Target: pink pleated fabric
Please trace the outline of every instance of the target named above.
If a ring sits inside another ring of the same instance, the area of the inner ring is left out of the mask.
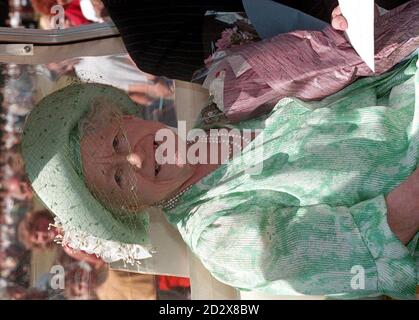
[[[304,100],[318,100],[335,93],[348,85],[360,77],[383,74],[416,50],[419,46],[419,0],[413,0],[408,3],[391,11],[376,20],[376,70],[375,74],[371,71],[358,55],[347,40],[344,34],[329,27],[322,31],[299,31],[281,35],[231,50],[228,55],[238,55],[246,61],[250,66],[247,71],[237,76],[230,63],[220,63],[215,72],[225,71],[225,77],[223,94],[224,106],[224,112],[230,121],[235,122],[243,120],[255,115],[263,105],[276,103],[280,99],[286,97],[294,97]]]

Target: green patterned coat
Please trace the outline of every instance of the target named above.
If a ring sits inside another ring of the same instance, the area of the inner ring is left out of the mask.
[[[419,75],[416,56],[391,72],[380,77],[363,79],[321,102],[304,102],[291,98],[281,100],[270,115],[240,123],[239,128],[260,128],[264,131],[238,156],[202,180],[182,196],[176,208],[166,212],[167,219],[177,227],[186,242],[216,279],[243,290],[254,290],[276,295],[325,295],[329,297],[346,298],[386,295],[398,298],[414,298],[417,281],[418,260],[417,235],[407,249],[392,233],[387,223],[385,196],[415,171],[419,157]],[[262,171],[257,174],[248,169],[250,164],[262,166]]]

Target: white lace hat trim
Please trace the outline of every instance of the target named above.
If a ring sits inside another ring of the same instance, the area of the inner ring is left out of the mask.
[[[107,263],[110,263],[123,260],[124,263],[133,264],[141,264],[140,260],[147,259],[152,257],[152,249],[142,245],[124,243],[102,239],[80,231],[73,227],[63,224],[58,217],[55,217],[55,223],[51,226],[61,229],[64,234],[57,236],[56,241],[57,242],[64,246],[66,245],[75,250],[80,250],[90,254],[94,254]]]

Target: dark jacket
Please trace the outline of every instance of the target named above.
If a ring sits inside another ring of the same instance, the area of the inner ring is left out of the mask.
[[[6,25],[6,21],[9,17],[9,2],[6,0],[0,0],[0,27],[5,27]]]
[[[165,76],[169,78],[190,81],[194,72],[202,67],[204,59],[208,57],[203,39],[207,40],[214,36],[209,28],[204,28],[205,14],[208,10],[234,12],[244,12],[242,0],[109,0],[102,0],[109,13],[119,30],[127,50],[139,69],[148,73]],[[302,11],[325,21],[330,22],[331,11],[338,5],[338,0],[273,0]],[[380,4],[387,8],[407,1],[405,0],[379,0]],[[392,4],[386,6],[387,2]]]

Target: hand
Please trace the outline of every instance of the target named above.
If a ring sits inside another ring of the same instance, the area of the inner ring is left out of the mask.
[[[409,243],[419,230],[419,169],[417,169],[410,177],[388,195],[386,199],[387,207],[387,220],[390,228],[397,237],[405,244]]]
[[[346,19],[342,14],[340,7],[341,6],[338,6],[333,10],[332,14],[332,18],[331,23],[333,28],[337,30],[345,31],[348,27],[348,23]]]
[[[147,78],[153,83],[142,83],[130,85],[128,89],[128,92],[132,100],[137,103],[147,106],[151,104],[156,98],[161,98],[168,99],[173,98],[173,89],[167,82],[164,78],[148,75]]]
[[[342,14],[340,7],[341,6],[337,6],[333,11],[332,13],[331,22],[333,28],[337,30],[344,31],[348,28],[348,23],[346,19]],[[378,17],[379,15],[379,10],[377,5],[375,5],[375,17]]]

